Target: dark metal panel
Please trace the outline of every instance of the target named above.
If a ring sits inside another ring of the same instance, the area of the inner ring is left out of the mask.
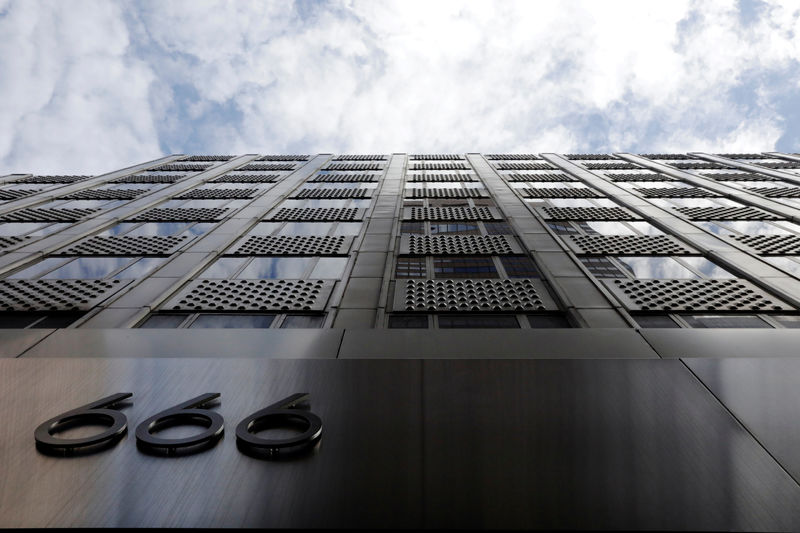
[[[695,357],[791,357],[800,356],[800,330],[787,329],[670,329],[647,328],[640,330],[641,334],[653,348],[664,358]]]
[[[117,360],[63,359],[46,361],[17,359],[0,361],[0,409],[2,413],[0,460],[0,527],[57,527],[130,526],[343,528],[348,526],[414,528],[421,527],[421,450],[419,361],[319,361],[311,366],[298,361],[222,360]],[[133,405],[123,410],[129,421],[129,434],[112,449],[93,455],[64,458],[44,456],[35,451],[33,429],[40,423],[64,411],[119,391],[133,392]],[[266,461],[245,456],[236,449],[234,430],[237,423],[252,413],[296,392],[310,392],[311,410],[323,419],[323,435],[314,453],[288,461]],[[206,392],[221,392],[221,404],[213,410],[224,417],[227,431],[219,445],[203,453],[175,458],[147,456],[137,450],[132,433],[138,423],[167,408]]]
[[[734,415],[743,423],[796,480],[800,478],[800,395],[800,359],[788,358],[743,358],[739,359],[688,359],[684,362]]]
[[[54,331],[54,329],[2,329],[0,332],[0,357],[17,357],[32,346],[46,337]]]
[[[425,521],[427,527],[584,529],[797,530],[800,525],[800,488],[678,361],[426,361],[423,368],[425,492]]]

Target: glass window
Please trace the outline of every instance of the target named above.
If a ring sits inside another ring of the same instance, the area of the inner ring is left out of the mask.
[[[278,235],[327,235],[334,225],[333,223],[325,222],[288,222],[278,233]]]
[[[537,329],[540,328],[571,328],[570,324],[564,316],[558,315],[528,315],[528,320],[531,328]]]
[[[320,315],[287,315],[280,327],[287,329],[314,328],[320,328],[324,321],[324,316]]]
[[[270,235],[276,230],[284,224],[280,222],[260,222],[253,227],[248,233],[248,235],[255,235],[257,236]]]
[[[626,277],[612,261],[605,257],[581,257],[580,260],[587,268],[592,275],[599,278],[624,278]]]
[[[633,317],[636,322],[640,327],[647,328],[679,328],[679,325],[667,315],[638,315]]]
[[[751,315],[682,315],[683,320],[693,328],[770,328],[771,326],[757,316]]]
[[[32,279],[64,263],[67,260],[63,258],[47,258],[8,277],[10,279]]]
[[[477,223],[431,223],[431,234],[481,234],[477,224]]]
[[[439,327],[444,329],[457,328],[520,328],[515,316],[511,315],[440,315],[438,319]]]
[[[311,273],[310,278],[313,279],[338,279],[342,277],[348,260],[347,258],[342,257],[340,258],[319,258],[316,265]]]
[[[636,279],[697,279],[701,277],[696,274],[670,257],[637,257],[621,256],[617,258],[632,275]]]
[[[800,263],[795,261],[795,257],[785,256],[776,256],[772,257],[767,256],[761,258],[776,267],[782,269],[796,277],[800,277]]]
[[[142,258],[138,260],[118,274],[114,276],[114,279],[136,279],[146,276],[165,262],[166,258],[155,258]]]
[[[707,278],[714,279],[728,279],[735,278],[736,276],[712,262],[702,257],[682,257],[681,260],[688,264]]]
[[[339,222],[337,225],[332,235],[341,236],[356,236],[360,234],[362,226],[362,223]]]
[[[800,315],[784,315],[782,316],[773,316],[772,318],[778,322],[786,328],[800,328]]]
[[[276,315],[269,314],[212,314],[200,314],[194,322],[189,326],[190,329],[213,328],[223,328],[227,329],[236,328],[269,328]]]
[[[230,277],[240,269],[247,260],[246,258],[230,257],[224,257],[218,259],[202,272],[199,277],[207,279],[211,278],[218,279],[225,279]]]
[[[30,328],[37,329],[64,328],[69,326],[85,314],[84,312],[65,312],[16,312],[0,313],[0,329],[23,329]]]
[[[425,228],[423,222],[402,222],[401,225],[401,230],[400,228],[402,234],[425,234]]]
[[[513,231],[507,223],[503,222],[484,222],[487,234],[495,234],[512,235]]]
[[[538,270],[531,259],[526,256],[501,256],[500,259],[508,277],[511,278],[538,278],[539,274]]]
[[[394,329],[428,328],[428,315],[394,315],[389,317],[388,327]]]
[[[499,277],[491,258],[487,257],[434,257],[434,273],[436,278],[495,278]]]
[[[404,278],[422,278],[426,277],[426,261],[424,257],[398,257],[396,267],[395,277],[399,279]]]
[[[557,234],[575,234],[579,233],[577,229],[572,226],[569,222],[552,222],[547,225]]]
[[[186,319],[188,315],[186,314],[156,314],[150,316],[146,321],[139,326],[141,328],[178,328]]]
[[[79,257],[48,273],[41,277],[45,279],[102,279],[133,262],[137,258],[125,257]]]
[[[314,260],[314,257],[256,257],[235,277],[238,279],[298,279],[303,278],[306,271]]]
[[[0,236],[21,236],[25,235],[34,236],[44,236],[59,230],[71,224],[67,223],[37,222],[39,223],[0,223]]]

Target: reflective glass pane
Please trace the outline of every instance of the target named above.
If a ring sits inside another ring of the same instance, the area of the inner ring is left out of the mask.
[[[285,318],[280,327],[286,329],[313,328],[320,328],[324,321],[324,316],[318,315],[287,315]]]
[[[31,279],[37,277],[42,273],[54,268],[68,260],[64,258],[49,258],[43,260],[8,277],[11,279]]]
[[[141,258],[130,266],[114,276],[114,279],[135,279],[147,276],[150,273],[163,264],[166,260],[166,258],[153,257],[151,258]]]
[[[155,314],[157,315],[152,315],[143,323],[138,328],[167,328],[171,329],[176,328],[187,318],[188,314]]]
[[[334,223],[324,222],[289,222],[279,231],[278,235],[327,235],[330,230],[334,225]]]
[[[716,315],[684,315],[681,317],[693,328],[771,328],[771,326],[756,316]]]
[[[560,315],[528,315],[528,320],[531,328],[537,329],[540,328],[570,328],[571,326],[565,317]]]
[[[26,235],[41,228],[44,228],[51,223],[46,222],[41,223],[0,223],[0,236],[19,236]]]
[[[334,231],[333,235],[342,236],[355,236],[359,235],[362,227],[362,223],[356,223],[340,222]]]
[[[579,223],[587,234],[610,235],[634,235],[637,233],[621,222],[588,221]]]
[[[800,277],[800,263],[796,262],[794,257],[784,256],[779,256],[771,257],[767,256],[761,258],[772,265],[782,269],[796,277]]]
[[[99,233],[98,235],[106,236],[110,236],[121,235],[126,233],[139,224],[137,223],[119,223]]]
[[[700,277],[670,257],[636,257],[622,256],[617,258],[631,273],[636,279],[697,279]]]
[[[705,277],[713,279],[728,279],[735,278],[736,276],[712,262],[702,257],[683,257],[680,259],[702,273]]]
[[[125,257],[79,257],[54,270],[43,276],[43,279],[102,279],[135,260],[137,258]]]
[[[189,223],[183,222],[153,222],[142,224],[128,233],[126,235],[135,236],[166,236],[175,235],[185,230],[189,225]]]
[[[276,315],[265,314],[253,315],[237,315],[215,314],[201,314],[197,318],[189,327],[190,329],[211,328],[224,328],[228,329],[237,328],[269,328]]]
[[[784,316],[773,316],[772,318],[777,321],[786,328],[794,328],[792,329],[800,328],[800,315],[786,315]]]
[[[199,275],[200,278],[206,278],[223,279],[231,277],[247,260],[247,258],[222,257],[218,259]]]
[[[396,315],[389,318],[388,327],[395,329],[399,328],[403,329],[416,328],[428,328],[428,315]]]
[[[520,328],[515,316],[507,315],[439,315],[439,327],[444,329],[447,328]]]
[[[647,328],[679,328],[679,325],[667,315],[639,315],[633,317],[636,322],[640,327]]]
[[[280,222],[263,222],[258,224],[250,230],[249,235],[270,235],[276,230],[284,224]]]
[[[337,279],[341,277],[344,272],[348,259],[343,257],[341,258],[320,258],[309,277],[312,279]]]
[[[305,272],[314,259],[310,257],[255,257],[240,274],[235,277],[238,279],[274,279],[278,278],[289,279],[295,279],[302,278]]]

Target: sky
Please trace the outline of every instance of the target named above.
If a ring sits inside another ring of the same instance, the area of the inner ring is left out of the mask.
[[[159,1],[0,0],[0,174],[27,172],[39,174],[98,174],[170,154],[466,152],[504,153],[800,151],[800,0],[538,1],[359,0],[327,1]]]

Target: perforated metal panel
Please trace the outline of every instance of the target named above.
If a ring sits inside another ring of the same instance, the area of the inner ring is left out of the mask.
[[[642,220],[640,217],[624,208],[618,207],[548,207],[537,208],[545,219],[560,220],[593,220],[604,221],[627,220]]]
[[[546,163],[496,163],[494,165],[497,170],[556,170],[556,167]]]
[[[524,252],[513,238],[503,235],[435,235],[431,236],[411,234],[401,235],[400,255],[497,255],[520,254]]]
[[[432,162],[425,162],[421,163],[412,163],[409,170],[470,170],[470,167],[466,163],[454,162],[444,162],[440,163]]]
[[[130,200],[149,191],[139,189],[89,189],[72,193],[68,195],[59,197],[60,199],[81,200]]]
[[[19,198],[36,194],[40,190],[13,190],[10,189],[6,190],[0,190],[0,200],[4,201],[9,200],[13,200]]]
[[[190,283],[164,305],[163,309],[180,310],[257,311],[323,311],[327,302],[335,282],[330,280],[197,280]]]
[[[771,169],[796,169],[800,168],[800,162],[784,161],[786,162],[762,162],[754,163],[756,165]]]
[[[205,162],[224,161],[228,161],[234,158],[236,156],[228,155],[191,155],[183,157],[179,161],[190,162]]]
[[[703,173],[700,175],[711,178],[717,181],[776,181],[779,179],[774,177],[765,175],[746,172],[737,172],[733,173]]]
[[[654,153],[652,154],[641,154],[641,158],[642,157],[649,159],[672,160],[678,160],[687,159],[689,156],[686,154],[680,154],[658,153]]]
[[[735,169],[735,167],[728,166],[716,163],[706,162],[675,162],[670,164],[679,169]]]
[[[0,248],[5,248],[10,247],[25,241],[31,238],[26,236],[25,237],[13,236],[0,236]]]
[[[575,253],[589,255],[685,255],[699,252],[685,245],[673,237],[665,235],[659,235],[653,236],[645,235],[562,235],[568,245]]]
[[[281,208],[268,220],[273,221],[317,221],[321,222],[340,221],[359,221],[363,219],[364,209],[356,208]]]
[[[333,157],[333,161],[364,161],[383,160],[387,159],[385,155],[381,154],[346,154],[344,155],[340,155],[334,158]]]
[[[191,221],[204,222],[215,222],[221,220],[229,210],[225,208],[155,208],[139,214],[128,220],[135,221],[162,222],[187,222]]]
[[[88,310],[100,303],[129,283],[131,281],[113,280],[106,281],[100,280],[0,280],[0,309],[7,311],[47,311]]]
[[[652,198],[684,198],[707,197],[719,197],[720,195],[707,189],[696,187],[661,187],[659,188],[634,188],[633,190],[645,197]]]
[[[732,159],[767,159],[771,157],[763,154],[753,153],[725,153],[723,154],[715,154],[721,157]]]
[[[615,158],[609,154],[565,154],[565,157],[569,160],[610,160]]]
[[[225,252],[226,255],[243,256],[263,255],[272,256],[294,255],[313,256],[319,255],[332,256],[344,256],[348,254],[353,238],[348,236],[250,236],[237,244],[230,250]]]
[[[239,170],[252,171],[285,171],[294,170],[296,166],[295,164],[285,163],[252,163],[239,168]]]
[[[478,198],[489,197],[484,189],[433,189],[414,188],[405,190],[405,198]]]
[[[767,197],[780,198],[800,198],[800,187],[753,187],[745,189],[749,191]]]
[[[523,198],[599,198],[604,196],[587,187],[582,187],[568,188],[527,188],[517,189]]]
[[[427,173],[425,174],[412,174],[408,175],[408,181],[413,182],[473,182],[478,180],[474,174],[438,173]]]
[[[539,160],[542,158],[535,154],[486,154],[486,158],[489,160]]]
[[[273,183],[277,181],[280,175],[276,174],[266,174],[244,173],[230,173],[211,180],[210,183]]]
[[[800,255],[800,236],[792,235],[730,235],[730,237],[747,246],[760,255]]]
[[[635,174],[631,173],[630,174],[618,173],[606,173],[606,175],[612,182],[630,182],[639,181],[643,182],[662,181],[677,181],[676,179],[666,175],[654,173],[639,173]]]
[[[757,311],[792,310],[791,306],[761,290],[747,280],[739,279],[687,280],[680,279],[664,280],[642,280],[615,279],[602,281],[619,300],[628,311]]]
[[[412,154],[409,156],[411,160],[462,160],[465,158],[459,154]]]
[[[25,183],[48,184],[67,184],[77,182],[91,178],[93,176],[85,175],[44,175],[42,176],[32,176],[15,180],[11,183]]]
[[[456,279],[419,280],[397,280],[393,305],[393,311],[444,312],[453,311],[472,312],[476,311],[487,312],[500,312],[557,310],[557,307],[540,280],[532,279],[489,280],[485,279]]]
[[[192,171],[196,172],[203,171],[214,166],[213,163],[170,163],[162,165],[153,168],[147,169],[147,172],[177,171]]]
[[[322,169],[324,170],[347,171],[378,171],[383,169],[383,165],[378,163],[331,163]]]
[[[35,208],[28,208],[26,209],[20,209],[0,216],[0,222],[76,222],[101,210],[97,209],[57,209]]]
[[[611,162],[607,163],[583,163],[583,165],[586,169],[593,170],[628,170],[637,169],[642,168],[634,164],[627,162]]]
[[[255,197],[260,189],[224,189],[220,188],[214,189],[201,188],[191,190],[174,198],[179,199],[251,199]]]
[[[289,198],[306,199],[349,199],[353,198],[358,199],[370,198],[372,195],[372,190],[353,187],[346,188],[328,188],[306,189],[301,189]]]
[[[488,207],[433,207],[429,208],[419,207],[407,207],[403,209],[403,219],[408,220],[423,221],[427,220],[432,221],[457,221],[480,220],[501,220],[502,216],[496,208]]]
[[[692,208],[685,207],[681,208],[672,208],[692,220],[778,220],[783,218],[754,207],[698,207]]]
[[[111,256],[159,256],[172,254],[190,238],[186,235],[170,236],[94,236],[83,240],[60,251],[56,255],[84,256],[88,255]]]
[[[318,174],[308,182],[376,182],[379,175],[363,173],[361,174],[339,173],[333,173],[329,174]]]
[[[135,175],[127,176],[114,180],[111,182],[116,184],[123,183],[155,184],[169,184],[174,183],[186,177],[186,174],[144,174],[140,175]]]
[[[255,160],[257,161],[307,161],[309,158],[308,154],[296,154],[292,155],[265,155],[260,157]]]
[[[506,175],[505,177],[508,182],[577,182],[577,179],[565,174],[555,173],[542,173],[540,174],[522,174]]]

